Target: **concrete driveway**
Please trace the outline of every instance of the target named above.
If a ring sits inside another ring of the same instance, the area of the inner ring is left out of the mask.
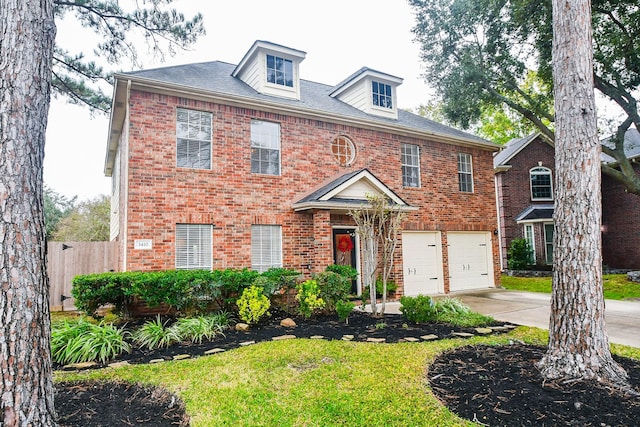
[[[529,326],[548,329],[550,316],[550,294],[513,291],[502,289],[487,289],[485,290],[453,293],[449,296],[459,299],[474,311],[490,316],[498,320],[520,325]],[[627,345],[640,348],[640,302],[634,302],[611,300],[605,300],[605,318],[610,342]],[[390,303],[387,312],[399,312],[399,303]]]

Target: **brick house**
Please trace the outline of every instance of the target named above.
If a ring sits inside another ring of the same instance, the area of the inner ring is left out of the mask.
[[[553,261],[553,212],[554,208],[553,191],[555,172],[554,144],[538,132],[523,138],[511,140],[495,155],[494,160],[498,214],[501,267],[507,269],[507,251],[513,239],[524,238],[529,241],[534,251],[535,265],[550,267]],[[627,193],[622,185],[603,173],[602,180],[602,202],[603,210],[602,227],[603,249],[603,264],[610,268],[631,269],[640,268],[640,216],[634,213],[640,212],[640,197]],[[631,159],[640,158],[640,134],[632,127],[625,136],[625,151]],[[613,158],[603,155],[603,162],[613,162]]]
[[[393,276],[402,294],[433,294],[465,289],[491,287],[499,283],[499,264],[492,162],[495,144],[397,108],[396,91],[403,79],[364,67],[333,87],[299,78],[299,65],[307,53],[265,41],[256,41],[237,65],[217,61],[116,74],[104,174],[113,178],[111,238],[121,243],[120,264],[123,271],[195,268],[213,269],[249,267],[259,271],[280,266],[300,271],[307,277],[333,263],[351,264],[359,269],[362,256],[355,225],[347,212],[364,207],[367,194],[385,194],[406,215]]]

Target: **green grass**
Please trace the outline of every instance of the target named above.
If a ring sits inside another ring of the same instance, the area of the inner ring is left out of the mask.
[[[534,344],[545,344],[547,333],[538,329],[521,327],[509,334],[463,340],[458,339],[424,343],[377,344],[302,339],[262,343],[229,351],[221,354],[182,361],[71,373],[67,372],[56,372],[55,381],[90,379],[116,379],[166,387],[184,400],[193,427],[223,425],[282,426],[474,426],[444,408],[430,391],[425,376],[428,365],[438,354],[455,347],[472,344],[506,344],[515,339]]]
[[[603,276],[604,295],[606,299],[621,300],[633,298],[640,298],[640,284],[627,280],[626,274],[612,274]],[[506,289],[534,292],[551,293],[551,277],[538,278],[520,277],[514,277],[502,275],[502,287]]]

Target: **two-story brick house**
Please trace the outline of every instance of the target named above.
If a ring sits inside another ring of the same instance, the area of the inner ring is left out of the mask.
[[[406,214],[393,278],[405,294],[428,294],[495,286],[499,281],[498,243],[493,234],[497,227],[492,164],[495,144],[397,108],[397,89],[403,79],[364,67],[334,86],[301,80],[298,67],[306,52],[258,40],[236,65],[216,61],[116,74],[105,171],[113,180],[111,238],[121,243],[121,268],[126,271],[195,268],[213,269],[249,267],[260,271],[280,266],[301,271],[307,276],[333,263],[349,263],[360,269],[360,245],[354,222],[347,212],[364,207],[368,194],[384,194]]]
[[[529,242],[533,250],[533,262],[539,266],[551,266],[553,259],[554,207],[555,149],[553,143],[540,134],[533,134],[526,137],[510,140],[494,158],[494,166],[496,174],[496,194],[498,210],[501,260],[502,268],[507,268],[507,251],[514,238],[524,238]],[[622,184],[603,173],[602,180],[602,228],[603,264],[611,268],[630,269],[640,268],[640,215],[640,197],[627,193]],[[630,128],[625,135],[625,153],[632,159],[640,158],[640,135],[636,129]],[[603,154],[603,162],[611,163],[615,160]],[[640,167],[636,166],[639,174]]]

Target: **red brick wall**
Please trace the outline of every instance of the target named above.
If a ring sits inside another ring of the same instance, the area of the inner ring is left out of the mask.
[[[640,269],[640,197],[626,192],[622,184],[603,174],[602,179],[603,223],[603,264],[611,268]],[[640,165],[635,165],[636,172],[640,175]]]
[[[512,167],[508,171],[497,173],[498,193],[502,195],[499,208],[501,229],[501,239],[503,262],[503,267],[507,269],[507,250],[514,238],[523,238],[523,224],[517,224],[515,219],[523,210],[532,205],[551,205],[554,201],[536,202],[531,201],[530,177],[529,170],[538,166],[540,161],[542,166],[552,170],[552,179],[555,179],[554,148],[538,137],[512,158],[508,163]],[[544,241],[541,224],[535,224],[536,234],[534,238],[536,245],[537,262],[544,263]]]
[[[473,148],[467,148],[333,123],[135,91],[131,91],[128,157],[128,199],[127,270],[158,270],[175,268],[174,235],[176,223],[213,223],[214,268],[250,267],[251,224],[282,224],[283,248],[284,267],[305,271],[309,263],[315,272],[332,259],[329,214],[294,213],[292,203],[324,181],[357,169],[366,168],[407,202],[421,209],[408,215],[405,230],[495,230],[496,216],[491,152]],[[176,169],[176,106],[206,111],[213,113],[212,170]],[[281,124],[281,176],[256,175],[250,173],[250,119],[274,121]],[[402,188],[400,146],[402,142],[420,145],[422,188]],[[347,135],[357,146],[357,157],[353,165],[343,168],[333,159],[330,142],[339,134]],[[467,194],[458,191],[457,152],[470,153],[473,157],[475,193]],[[153,251],[133,250],[134,239],[153,239]],[[316,241],[313,230],[328,229],[328,241]],[[496,279],[499,284],[497,255],[494,261]],[[397,265],[401,265],[401,248],[399,248]],[[497,254],[497,240],[493,252]]]

